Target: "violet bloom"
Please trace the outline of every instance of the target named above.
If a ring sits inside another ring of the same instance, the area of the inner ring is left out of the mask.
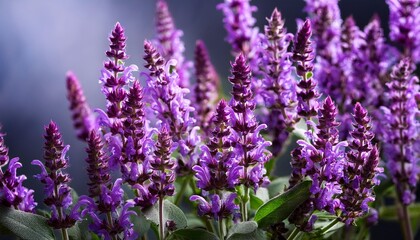
[[[258,36],[258,28],[254,27],[256,20],[252,16],[253,12],[257,11],[256,7],[250,5],[250,0],[225,0],[224,2],[217,5],[217,9],[223,11],[224,16],[224,20],[223,20],[225,28],[227,31],[227,35],[226,40],[232,47],[234,57],[241,53],[243,53],[248,60],[255,59],[257,53],[257,47],[259,43]],[[253,66],[253,68],[257,66]]]
[[[122,26],[117,22],[109,38],[110,42],[110,48],[106,53],[109,60],[104,63],[104,68],[99,82],[103,84],[102,91],[105,95],[107,100],[107,117],[111,119],[110,127],[113,134],[120,133],[122,127],[119,119],[123,117],[121,106],[127,95],[127,91],[126,87],[128,83],[134,80],[133,76],[131,74],[132,71],[137,71],[137,66],[133,65],[126,67],[124,66],[124,62],[128,57],[125,52],[125,46],[126,38]]]
[[[195,111],[196,112],[195,117],[197,121],[196,125],[200,126],[204,133],[208,135],[209,129],[209,123],[211,114],[214,110],[214,105],[217,100],[218,96],[218,89],[220,84],[218,75],[212,63],[211,62],[209,54],[203,41],[199,40],[196,42],[195,55],[195,61],[194,63],[196,80],[196,84],[194,88],[194,94],[193,99]]]
[[[371,120],[367,115],[367,111],[358,102],[354,108],[354,120],[353,125],[354,129],[350,133],[352,140],[348,142],[350,150],[346,155],[346,162],[343,170],[344,174],[340,181],[343,191],[340,197],[340,206],[341,214],[339,215],[339,219],[349,225],[353,223],[358,218],[367,214],[369,210],[368,203],[375,200],[373,189],[374,186],[379,185],[378,175],[383,172],[383,169],[378,167],[379,159],[379,152],[376,146],[373,146],[371,142],[374,136],[372,131]]]
[[[29,212],[33,212],[35,207],[37,204],[34,200],[34,191],[23,186],[23,181],[27,179],[25,175],[17,175],[17,169],[21,168],[22,164],[19,162],[19,158],[15,158],[9,159],[8,150],[4,142],[4,134],[0,133],[0,204],[8,207],[12,207],[19,210]],[[6,166],[7,164],[7,169],[1,169]]]
[[[158,134],[158,140],[157,138],[154,154],[150,162],[151,168],[153,171],[150,178],[151,184],[149,188],[150,193],[156,196],[160,199],[162,199],[166,196],[173,196],[175,189],[174,183],[175,179],[175,172],[174,172],[176,165],[175,160],[171,156],[173,150],[172,145],[172,140],[170,135],[167,129],[163,127]]]
[[[172,59],[176,60],[175,68],[179,76],[178,83],[180,87],[184,88],[188,88],[190,85],[190,74],[189,72],[192,66],[190,61],[185,61],[184,53],[185,49],[184,44],[181,39],[184,33],[180,30],[176,29],[173,18],[168,8],[166,1],[162,0],[158,0],[156,4],[156,20],[157,38],[156,42],[158,50],[162,55],[166,62],[170,61]]]
[[[186,97],[190,90],[178,86],[178,81],[179,77],[177,73],[173,68],[173,62],[169,61],[164,67],[165,62],[156,49],[150,42],[145,41],[144,46],[145,54],[144,59],[146,62],[145,66],[150,72],[146,75],[147,86],[145,89],[146,102],[150,105],[150,111],[146,112],[148,119],[157,118],[156,127],[164,127],[168,129],[173,140],[177,145],[181,156],[178,162],[177,173],[184,174],[191,172],[191,167],[196,163],[196,150],[200,140],[198,133],[199,127],[194,127],[195,119],[190,117],[194,109],[191,105],[191,102]]]
[[[86,101],[86,97],[84,96],[82,88],[76,76],[72,72],[68,72],[66,78],[67,90],[68,94],[67,97],[70,103],[70,109],[72,112],[72,116],[74,128],[78,131],[77,135],[80,140],[86,140],[89,135],[89,133],[94,127],[94,121],[92,113],[90,108]]]
[[[404,49],[404,56],[409,57],[416,63],[420,61],[420,0],[386,0],[387,4],[389,5],[390,15],[389,19],[390,31],[390,39],[396,43],[401,45]]]
[[[232,216],[236,219],[238,216],[239,208],[234,202],[237,195],[236,193],[230,193],[222,198],[216,194],[210,196],[211,201],[207,202],[203,197],[196,195],[191,196],[189,200],[198,202],[198,214],[201,216],[207,216],[213,218],[217,221],[221,221],[224,218],[228,218]]]
[[[231,115],[232,137],[232,141],[234,149],[234,156],[242,168],[240,179],[240,183],[248,188],[252,187],[256,191],[260,186],[268,183],[268,178],[265,176],[266,172],[264,165],[271,157],[271,153],[266,148],[272,144],[266,140],[261,136],[260,131],[266,128],[266,124],[258,124],[253,112],[255,105],[251,88],[251,72],[244,57],[241,53],[232,64],[232,76],[228,79],[233,85],[232,93],[232,98],[229,104],[233,111]]]
[[[122,123],[123,127],[123,142],[122,155],[124,156],[121,160],[121,170],[124,180],[132,186],[136,184],[141,184],[149,178],[148,169],[148,164],[146,161],[146,157],[144,148],[149,140],[148,133],[145,126],[145,114],[143,108],[143,92],[138,81],[135,81],[129,90],[126,101],[123,104],[122,111],[125,118]]]
[[[310,191],[312,196],[290,216],[289,221],[295,224],[301,229],[305,231],[311,231],[317,216],[311,214],[316,210],[325,210],[334,215],[337,205],[337,196],[342,192],[341,187],[338,181],[343,177],[344,157],[344,148],[348,143],[338,141],[338,128],[339,124],[336,120],[337,110],[331,98],[327,97],[318,111],[318,124],[315,129],[316,133],[311,142],[302,140],[298,140],[299,147],[293,151],[293,161],[299,161],[291,165],[298,168],[292,171],[292,176],[309,177],[313,182]]]
[[[298,115],[308,120],[312,117],[317,115],[318,104],[317,99],[319,97],[319,93],[315,90],[317,82],[312,78],[313,64],[314,55],[313,50],[312,44],[310,40],[312,33],[311,23],[309,19],[307,19],[299,30],[295,37],[292,60],[296,63],[296,67],[297,75],[302,78],[298,85],[297,95],[298,101]]]
[[[239,183],[239,174],[242,169],[234,158],[230,149],[233,143],[232,143],[230,138],[232,130],[230,126],[229,127],[231,109],[227,105],[225,101],[221,100],[218,105],[215,113],[212,118],[212,130],[207,144],[201,147],[202,151],[199,158],[200,160],[197,165],[193,166],[194,173],[197,179],[197,187],[207,192],[211,191],[228,190],[233,190],[235,186]]]
[[[44,189],[45,193],[44,203],[52,209],[51,217],[48,221],[49,225],[56,229],[62,229],[64,235],[65,229],[72,227],[81,217],[78,209],[84,201],[82,201],[77,204],[71,209],[72,202],[71,189],[68,184],[70,181],[69,175],[62,170],[68,168],[68,159],[66,155],[70,145],[64,145],[61,134],[57,126],[52,120],[47,127],[46,125],[44,139],[45,137],[44,153],[45,165],[39,160],[33,160],[32,164],[41,167],[41,173],[34,176],[38,179],[45,185]]]
[[[261,85],[260,94],[264,100],[264,107],[268,110],[266,122],[268,126],[268,131],[272,137],[273,145],[273,155],[279,154],[282,149],[283,144],[289,135],[289,132],[294,129],[294,124],[298,121],[296,105],[297,105],[296,86],[295,79],[291,76],[292,68],[292,63],[290,59],[292,54],[288,49],[289,45],[293,38],[292,34],[287,33],[280,12],[276,8],[268,20],[268,25],[265,26],[265,32],[262,53],[262,67],[263,77]]]
[[[400,202],[405,205],[409,205],[415,201],[415,193],[419,170],[418,162],[420,149],[419,148],[420,126],[416,117],[419,111],[415,97],[419,92],[418,78],[412,76],[413,68],[410,58],[404,58],[394,67],[390,76],[392,81],[387,84],[389,89],[387,93],[389,101],[388,105],[382,108],[384,113],[386,128],[383,138],[384,146],[384,151],[386,156],[388,169],[393,181],[397,188],[397,192]]]
[[[127,211],[127,207],[132,207],[133,203],[128,202],[124,204],[124,192],[121,187],[122,183],[122,179],[118,179],[113,183],[111,183],[108,162],[108,157],[104,151],[104,145],[99,134],[94,131],[91,131],[88,140],[87,138],[88,146],[86,150],[88,154],[86,161],[89,164],[87,169],[90,182],[88,183],[89,187],[89,194],[92,199],[89,205],[89,213],[91,216],[93,221],[89,226],[92,231],[106,239],[114,239],[120,234],[124,234],[125,237],[132,237],[129,239],[135,239],[133,228],[133,224],[129,220],[128,216],[122,216],[125,214],[119,212],[120,209]],[[130,212],[129,215],[136,213]],[[124,220],[124,224],[120,222]]]

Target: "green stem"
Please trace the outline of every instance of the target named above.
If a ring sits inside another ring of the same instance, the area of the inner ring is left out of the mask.
[[[113,222],[112,219],[111,212],[107,212],[106,216],[107,218],[108,223],[112,230],[113,226]],[[112,236],[112,240],[117,240],[116,236],[113,234]]]
[[[164,210],[163,206],[164,202],[163,204],[163,197],[159,197],[159,224],[160,240],[163,240],[164,238],[164,233],[163,216],[163,208]]]
[[[218,222],[219,228],[219,238],[220,240],[224,240],[224,235],[223,222],[223,218],[219,218]]]
[[[175,205],[179,205],[184,195],[184,193],[191,179],[192,175],[187,175],[184,180],[179,191],[176,196],[174,203]]]
[[[338,218],[337,218],[328,225],[320,230],[320,233],[323,234],[325,233],[333,227],[339,222]]]
[[[414,239],[412,230],[411,223],[408,211],[407,206],[403,204],[399,205],[401,206],[401,223],[404,236],[404,239],[407,240],[412,240]]]
[[[299,232],[298,228],[295,228],[292,232],[288,237],[287,240],[294,240],[298,234]]]
[[[213,232],[211,233],[215,233],[216,231],[213,225],[209,220],[208,218],[204,217],[201,218],[201,219],[205,225],[208,231]]]
[[[248,203],[249,195],[249,189],[246,185],[245,187],[245,192],[243,197],[242,200],[241,209],[242,207],[242,221],[244,222],[248,220],[247,201]]]

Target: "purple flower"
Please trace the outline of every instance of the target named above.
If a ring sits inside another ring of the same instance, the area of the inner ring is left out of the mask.
[[[210,130],[209,129],[209,124],[211,112],[215,111],[213,106],[217,100],[218,96],[218,90],[220,82],[216,71],[211,61],[204,42],[200,40],[196,42],[195,55],[195,64],[194,62],[196,80],[196,84],[194,88],[194,96],[193,101],[196,114],[195,114],[197,122],[196,124],[207,134]]]
[[[185,61],[184,52],[185,48],[181,38],[183,36],[183,32],[175,27],[174,21],[168,8],[166,1],[162,0],[158,0],[156,4],[156,18],[157,40],[157,44],[159,51],[162,55],[166,62],[167,62],[173,59],[176,60],[175,67],[177,72],[179,76],[178,83],[180,87],[184,88],[188,88],[190,85],[190,74],[189,72],[192,66],[190,61]]]
[[[394,183],[397,187],[397,194],[402,204],[408,205],[415,201],[415,190],[420,170],[418,165],[419,151],[418,147],[419,139],[420,126],[416,117],[419,111],[416,101],[415,96],[419,91],[418,78],[411,76],[413,70],[412,61],[408,58],[404,58],[394,67],[390,76],[392,81],[387,84],[389,89],[387,93],[389,102],[387,106],[382,108],[384,113],[386,130],[383,137],[384,147],[384,151],[386,155],[388,169]]]
[[[94,121],[93,116],[91,110],[86,101],[86,97],[84,96],[82,88],[76,76],[72,72],[68,72],[66,77],[67,89],[68,94],[67,97],[70,103],[70,109],[72,112],[72,116],[74,128],[78,131],[78,138],[85,141],[88,137],[90,132],[94,127]]]
[[[292,59],[296,64],[297,75],[302,78],[297,85],[298,87],[297,91],[298,107],[298,115],[308,120],[317,114],[318,105],[317,98],[319,97],[319,93],[315,90],[316,86],[316,83],[312,77],[313,64],[312,62],[314,58],[313,47],[312,49],[310,38],[312,34],[311,24],[310,20],[307,19],[302,26],[296,35],[294,43]]]
[[[8,149],[4,142],[4,134],[0,133],[0,204],[17,209],[28,212],[33,212],[35,207],[37,204],[34,200],[34,191],[23,186],[23,181],[26,180],[26,176],[22,175],[17,175],[17,169],[22,167],[22,165],[19,161],[19,158],[14,158],[9,161]],[[1,169],[6,166],[7,164],[7,169]]]
[[[173,62],[169,61],[164,67],[164,61],[153,45],[149,42],[145,40],[144,45],[145,54],[144,59],[146,62],[145,66],[150,72],[146,76],[147,86],[145,89],[145,101],[150,105],[150,109],[146,114],[150,119],[157,118],[156,127],[160,128],[164,127],[168,130],[173,141],[177,146],[181,155],[178,163],[177,174],[191,173],[191,167],[195,164],[197,156],[196,151],[199,145],[200,139],[197,133],[198,127],[194,127],[195,119],[190,117],[194,109],[191,105],[191,102],[186,97],[190,90],[178,86],[178,81],[179,77],[176,71],[173,71]]]
[[[420,13],[419,0],[386,0],[387,4],[389,5],[390,15],[389,23],[390,27],[390,36],[391,40],[400,45],[404,48],[404,56],[409,57],[416,63],[420,61]]]
[[[263,78],[261,84],[260,94],[264,101],[264,107],[268,110],[265,123],[266,122],[268,126],[268,130],[273,140],[273,154],[277,155],[282,149],[283,144],[294,127],[294,125],[298,120],[296,107],[297,103],[296,88],[296,84],[291,74],[292,64],[290,60],[292,53],[288,52],[288,46],[293,38],[292,34],[287,33],[280,12],[275,8],[270,18],[268,20],[268,25],[265,26],[265,32],[263,44],[261,69],[263,73]]]
[[[44,190],[46,196],[44,199],[44,203],[52,209],[51,216],[48,222],[49,225],[56,229],[63,229],[72,227],[80,217],[76,208],[80,208],[81,204],[76,204],[70,214],[66,212],[70,210],[70,205],[72,204],[71,189],[68,185],[70,178],[68,174],[62,171],[68,167],[68,159],[66,155],[70,145],[64,145],[61,135],[56,124],[52,120],[45,129],[45,134],[44,157],[45,161],[44,165],[40,160],[33,160],[32,164],[41,167],[41,173],[34,176],[38,179],[45,185]]]
[[[166,196],[173,196],[175,188],[174,184],[175,178],[175,174],[174,170],[176,166],[175,161],[171,156],[172,152],[172,140],[170,135],[167,129],[163,127],[158,134],[158,138],[156,144],[156,148],[153,156],[150,162],[152,173],[150,179],[151,183],[148,189],[150,193],[162,199]]]
[[[379,185],[378,175],[384,170],[378,167],[379,159],[379,153],[377,147],[373,146],[371,142],[374,136],[371,129],[371,120],[367,115],[367,111],[358,103],[355,105],[353,117],[354,117],[353,130],[349,133],[353,139],[349,142],[350,151],[346,155],[346,163],[344,167],[344,174],[341,181],[343,191],[340,197],[340,205],[341,213],[339,217],[341,221],[345,222],[347,224],[351,224],[358,218],[368,213],[367,203],[375,200],[373,189],[374,185]]]
[[[200,196],[196,195],[191,196],[190,199],[192,201],[198,201],[198,214],[201,216],[206,216],[211,217],[220,222],[224,218],[228,218],[233,216],[234,218],[238,216],[239,206],[234,203],[236,197],[236,193],[230,193],[226,195],[221,199],[219,195],[217,194],[210,195],[210,203],[204,198]]]
[[[134,80],[133,76],[131,74],[132,71],[137,71],[137,66],[133,65],[126,67],[124,66],[124,62],[128,57],[125,52],[125,44],[126,38],[122,26],[117,22],[109,38],[110,42],[110,49],[105,53],[110,60],[104,63],[104,68],[99,82],[103,84],[102,91],[105,95],[107,100],[107,116],[111,119],[113,119],[112,126],[109,126],[114,134],[118,133],[121,127],[121,123],[118,119],[123,117],[121,107],[127,95],[126,85],[130,82]]]
[[[342,191],[338,181],[343,177],[344,159],[344,148],[348,143],[338,141],[338,128],[339,124],[336,120],[337,110],[331,98],[327,97],[318,111],[318,124],[315,129],[316,133],[311,141],[298,140],[299,147],[292,152],[292,166],[296,167],[292,172],[291,184],[297,183],[304,177],[309,177],[313,182],[310,190],[312,194],[308,201],[303,204],[298,211],[295,211],[289,219],[293,223],[301,229],[306,231],[312,229],[314,220],[312,214],[314,210],[325,210],[333,214],[335,213],[337,197]]]
[[[224,25],[228,35],[227,35],[226,40],[232,47],[234,57],[241,53],[245,55],[247,59],[253,59],[257,54],[257,47],[259,43],[258,34],[258,28],[254,27],[256,20],[252,16],[253,12],[257,11],[257,7],[249,5],[250,0],[225,0],[224,2],[217,5],[217,9],[223,11],[224,17]]]
[[[265,175],[266,171],[263,165],[271,158],[271,154],[266,148],[272,144],[262,138],[260,131],[267,126],[263,124],[258,124],[253,112],[255,105],[251,88],[251,71],[245,60],[244,56],[241,53],[232,64],[232,76],[228,79],[233,85],[232,93],[232,98],[229,105],[232,109],[231,116],[232,136],[232,140],[234,151],[234,157],[240,166],[243,167],[240,178],[240,183],[248,187],[253,187],[255,191],[259,187],[268,183],[268,179]]]
[[[230,149],[232,145],[230,138],[231,132],[231,128],[229,125],[231,109],[227,105],[225,101],[221,100],[218,105],[215,113],[212,118],[212,131],[208,143],[201,148],[202,151],[199,158],[200,160],[197,165],[193,166],[194,173],[197,179],[197,187],[205,191],[220,190],[232,190],[239,182],[239,176],[242,169],[235,160]]]

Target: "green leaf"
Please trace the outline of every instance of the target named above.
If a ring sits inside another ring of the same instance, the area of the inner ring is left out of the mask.
[[[269,197],[271,198],[278,195],[283,193],[285,190],[285,189],[289,184],[289,176],[285,176],[277,178],[271,182],[267,188],[269,193]]]
[[[10,231],[19,238],[29,240],[55,240],[54,235],[52,229],[48,226],[46,218],[38,215],[21,211],[6,207],[0,206],[0,226],[4,227]]]
[[[250,204],[251,208],[255,210],[257,209],[263,204],[269,200],[269,196],[267,188],[258,188],[258,189],[255,195],[253,192],[251,192],[250,197]]]
[[[258,224],[254,221],[246,221],[248,222],[243,222],[233,225],[233,227],[229,230],[227,240],[256,240],[265,239],[265,232],[260,229],[258,229]]]
[[[83,235],[82,234],[80,230],[79,225],[77,222],[73,227],[69,228],[68,231],[69,239],[72,240],[80,240],[78,239],[83,240],[87,238]]]
[[[310,194],[309,190],[313,182],[307,179],[289,190],[278,196],[273,198],[259,208],[256,212],[254,219],[258,224],[260,228],[264,228],[268,227],[273,224],[284,220],[301,204],[309,198]]]
[[[187,219],[185,215],[182,210],[171,202],[165,199],[164,203],[163,224],[164,224],[169,220],[173,220],[176,224],[176,228],[179,229],[186,228],[187,226]],[[154,223],[158,226],[159,224],[159,208],[158,204],[155,204],[154,206],[144,211],[144,214],[147,220],[149,220]]]
[[[209,232],[203,229],[198,228],[196,229],[179,229],[171,233],[166,239],[169,240],[194,240],[198,239],[203,240],[218,240],[218,237],[212,233]]]
[[[398,211],[397,207],[393,205],[394,206],[387,206],[381,207],[379,211],[379,215],[381,220],[395,221],[399,221],[398,215]],[[408,211],[410,219],[420,219],[420,203],[416,203],[409,206],[408,207]]]

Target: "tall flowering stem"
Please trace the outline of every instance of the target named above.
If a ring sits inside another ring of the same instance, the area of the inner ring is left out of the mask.
[[[338,128],[339,124],[336,120],[337,110],[331,98],[327,97],[318,111],[318,124],[316,127],[316,134],[311,141],[298,140],[299,147],[292,152],[292,166],[294,167],[290,184],[300,182],[305,176],[311,178],[313,182],[311,189],[311,197],[296,210],[292,214],[288,220],[293,223],[300,229],[304,231],[312,231],[313,225],[317,218],[313,213],[316,210],[325,210],[333,214],[335,213],[337,198],[342,191],[339,181],[344,176],[342,171],[344,164],[344,148],[348,143],[338,141]]]
[[[174,160],[171,156],[172,150],[172,139],[167,129],[164,126],[159,133],[158,138],[156,144],[156,148],[154,152],[154,156],[150,163],[152,168],[153,172],[151,176],[151,184],[149,188],[150,193],[158,197],[159,211],[159,219],[160,239],[165,239],[165,232],[164,228],[167,223],[163,223],[164,198],[167,196],[173,196],[175,189],[174,183],[175,179],[175,171],[176,164]]]
[[[371,121],[365,109],[358,103],[355,105],[353,114],[354,120],[353,125],[354,129],[349,133],[353,139],[349,142],[350,151],[346,155],[346,162],[343,170],[344,174],[340,182],[342,185],[343,191],[340,197],[340,207],[341,213],[339,219],[349,225],[355,222],[354,220],[367,214],[369,210],[368,203],[375,201],[375,196],[372,188],[380,183],[377,175],[383,172],[382,168],[378,167],[379,161],[379,153],[377,146],[373,146],[371,142],[374,136],[372,130]]]
[[[169,61],[165,67],[165,61],[150,41],[144,41],[144,49],[145,53],[144,58],[146,62],[145,66],[149,71],[147,75],[147,86],[145,90],[147,98],[145,100],[150,106],[150,111],[146,112],[146,116],[151,117],[148,119],[157,118],[157,127],[165,127],[169,132],[173,142],[177,143],[180,155],[177,171],[178,175],[187,175],[191,173],[191,167],[195,164],[197,156],[196,149],[200,142],[200,138],[197,132],[200,128],[195,126],[195,119],[190,116],[195,109],[191,106],[191,102],[185,97],[189,90],[178,85],[179,76],[173,67],[173,61]]]
[[[297,75],[302,78],[297,85],[298,87],[297,91],[298,107],[297,111],[298,115],[306,120],[310,120],[312,116],[313,117],[317,115],[317,111],[318,107],[317,98],[319,97],[319,93],[315,90],[316,86],[316,82],[312,77],[313,66],[313,62],[314,56],[312,44],[310,40],[312,33],[311,23],[309,19],[307,19],[299,30],[295,37],[292,59],[296,65],[296,69]]]
[[[90,204],[90,212],[93,222],[89,226],[91,230],[107,239],[118,239],[119,234],[123,233],[125,239],[137,239],[133,229],[133,225],[130,221],[129,216],[135,214],[135,212],[127,210],[135,204],[131,201],[124,202],[123,198],[124,192],[121,187],[122,183],[122,179],[118,179],[112,184],[109,172],[108,159],[109,159],[104,150],[104,144],[101,139],[101,136],[95,131],[91,131],[87,140],[88,144],[86,151],[88,154],[86,161],[88,164],[87,170],[90,182],[88,183],[89,187],[89,195],[94,203],[95,204]],[[120,209],[122,213],[118,213]]]
[[[420,126],[415,117],[419,112],[415,97],[419,91],[418,78],[411,76],[413,70],[412,61],[408,58],[404,58],[394,67],[390,76],[392,81],[388,84],[389,92],[388,90],[389,105],[383,108],[386,121],[386,130],[384,136],[384,150],[388,161],[387,166],[397,190],[398,199],[402,205],[404,231],[406,239],[412,239],[413,237],[407,210],[407,206],[415,201],[415,192],[418,179],[418,174],[420,171],[418,164],[419,155],[418,148],[420,132]]]
[[[212,63],[204,42],[200,40],[196,41],[195,54],[195,59],[194,64],[195,70],[196,84],[194,88],[194,96],[193,101],[196,114],[196,125],[200,126],[204,133],[208,134],[210,130],[209,129],[209,125],[211,114],[214,111],[213,106],[218,98],[218,89],[220,84],[218,75]]]
[[[234,153],[235,157],[242,169],[240,176],[240,184],[244,185],[245,191],[242,200],[242,220],[247,221],[247,202],[249,199],[249,188],[253,188],[255,192],[260,186],[268,183],[269,179],[265,176],[266,172],[264,165],[271,157],[271,153],[266,148],[272,144],[264,139],[259,132],[267,126],[264,124],[258,124],[254,115],[255,103],[253,97],[253,93],[251,89],[251,71],[243,54],[240,54],[232,65],[232,76],[228,79],[233,85],[232,93],[232,98],[230,102],[230,106],[233,110],[231,119],[232,123],[232,138],[234,143]]]
[[[390,15],[389,19],[390,33],[390,39],[403,47],[405,57],[410,57],[417,64],[420,60],[420,0],[386,0],[387,4],[389,5]]]
[[[224,25],[228,35],[227,34],[226,40],[232,47],[233,54],[236,56],[241,53],[243,53],[247,59],[251,59],[255,57],[258,43],[258,28],[254,27],[256,20],[252,16],[253,12],[257,11],[257,7],[250,5],[250,0],[226,0],[220,4],[216,7],[223,12],[224,16]]]
[[[93,115],[84,95],[82,88],[76,76],[72,72],[68,72],[66,78],[67,91],[68,93],[67,97],[70,103],[70,109],[72,112],[72,116],[74,128],[78,131],[77,137],[80,139],[85,141],[89,135],[89,132],[94,128]]]
[[[176,64],[175,68],[179,76],[178,83],[180,87],[184,88],[188,88],[190,85],[190,74],[191,62],[185,60],[184,53],[185,49],[184,44],[181,38],[183,36],[183,32],[175,27],[174,21],[167,4],[165,0],[158,0],[156,4],[156,20],[157,38],[156,42],[158,47],[159,52],[161,53],[163,58],[167,61],[172,59],[176,60]]]
[[[22,175],[17,175],[17,169],[21,168],[22,164],[19,162],[19,158],[15,158],[9,159],[8,148],[5,144],[4,138],[5,134],[0,133],[0,204],[8,207],[12,207],[19,210],[29,212],[33,212],[37,204],[34,200],[34,191],[23,186],[23,181],[26,180],[26,176]],[[2,168],[7,165],[6,169]]]
[[[268,24],[265,27],[262,55],[261,70],[264,76],[262,81],[260,94],[264,100],[264,104],[268,111],[266,122],[273,142],[273,155],[278,155],[282,149],[283,144],[288,137],[290,132],[294,129],[294,124],[298,121],[296,105],[297,107],[296,84],[292,76],[292,63],[290,59],[292,54],[288,49],[289,45],[293,38],[292,34],[287,33],[284,27],[284,22],[279,11],[275,8],[271,16],[268,20]]]
[[[40,167],[42,171],[37,175],[34,176],[46,185],[44,189],[46,196],[43,202],[52,209],[51,217],[48,221],[48,224],[55,229],[61,229],[63,239],[65,240],[69,239],[67,229],[73,226],[80,217],[77,212],[73,209],[70,215],[66,213],[72,203],[71,189],[68,185],[70,178],[68,174],[62,171],[68,167],[68,159],[66,158],[66,154],[69,148],[69,145],[64,145],[61,134],[58,129],[57,125],[52,120],[45,129],[45,134],[44,157],[45,161],[44,165],[40,160],[33,160],[32,164]]]
[[[207,216],[212,218],[219,223],[219,230],[220,238],[224,239],[223,224],[223,219],[227,219],[232,216],[236,218],[239,207],[233,202],[236,197],[236,193],[223,194],[223,191],[234,191],[235,186],[237,186],[239,182],[240,173],[242,169],[234,157],[231,150],[232,143],[230,139],[232,130],[229,124],[231,110],[225,101],[221,100],[217,106],[216,111],[213,115],[211,124],[212,130],[208,142],[201,148],[202,152],[200,156],[200,160],[197,165],[193,167],[197,181],[197,185],[202,191],[203,196],[195,195],[190,197],[190,201],[198,201],[198,212],[200,216]],[[208,199],[204,198],[208,195]]]

